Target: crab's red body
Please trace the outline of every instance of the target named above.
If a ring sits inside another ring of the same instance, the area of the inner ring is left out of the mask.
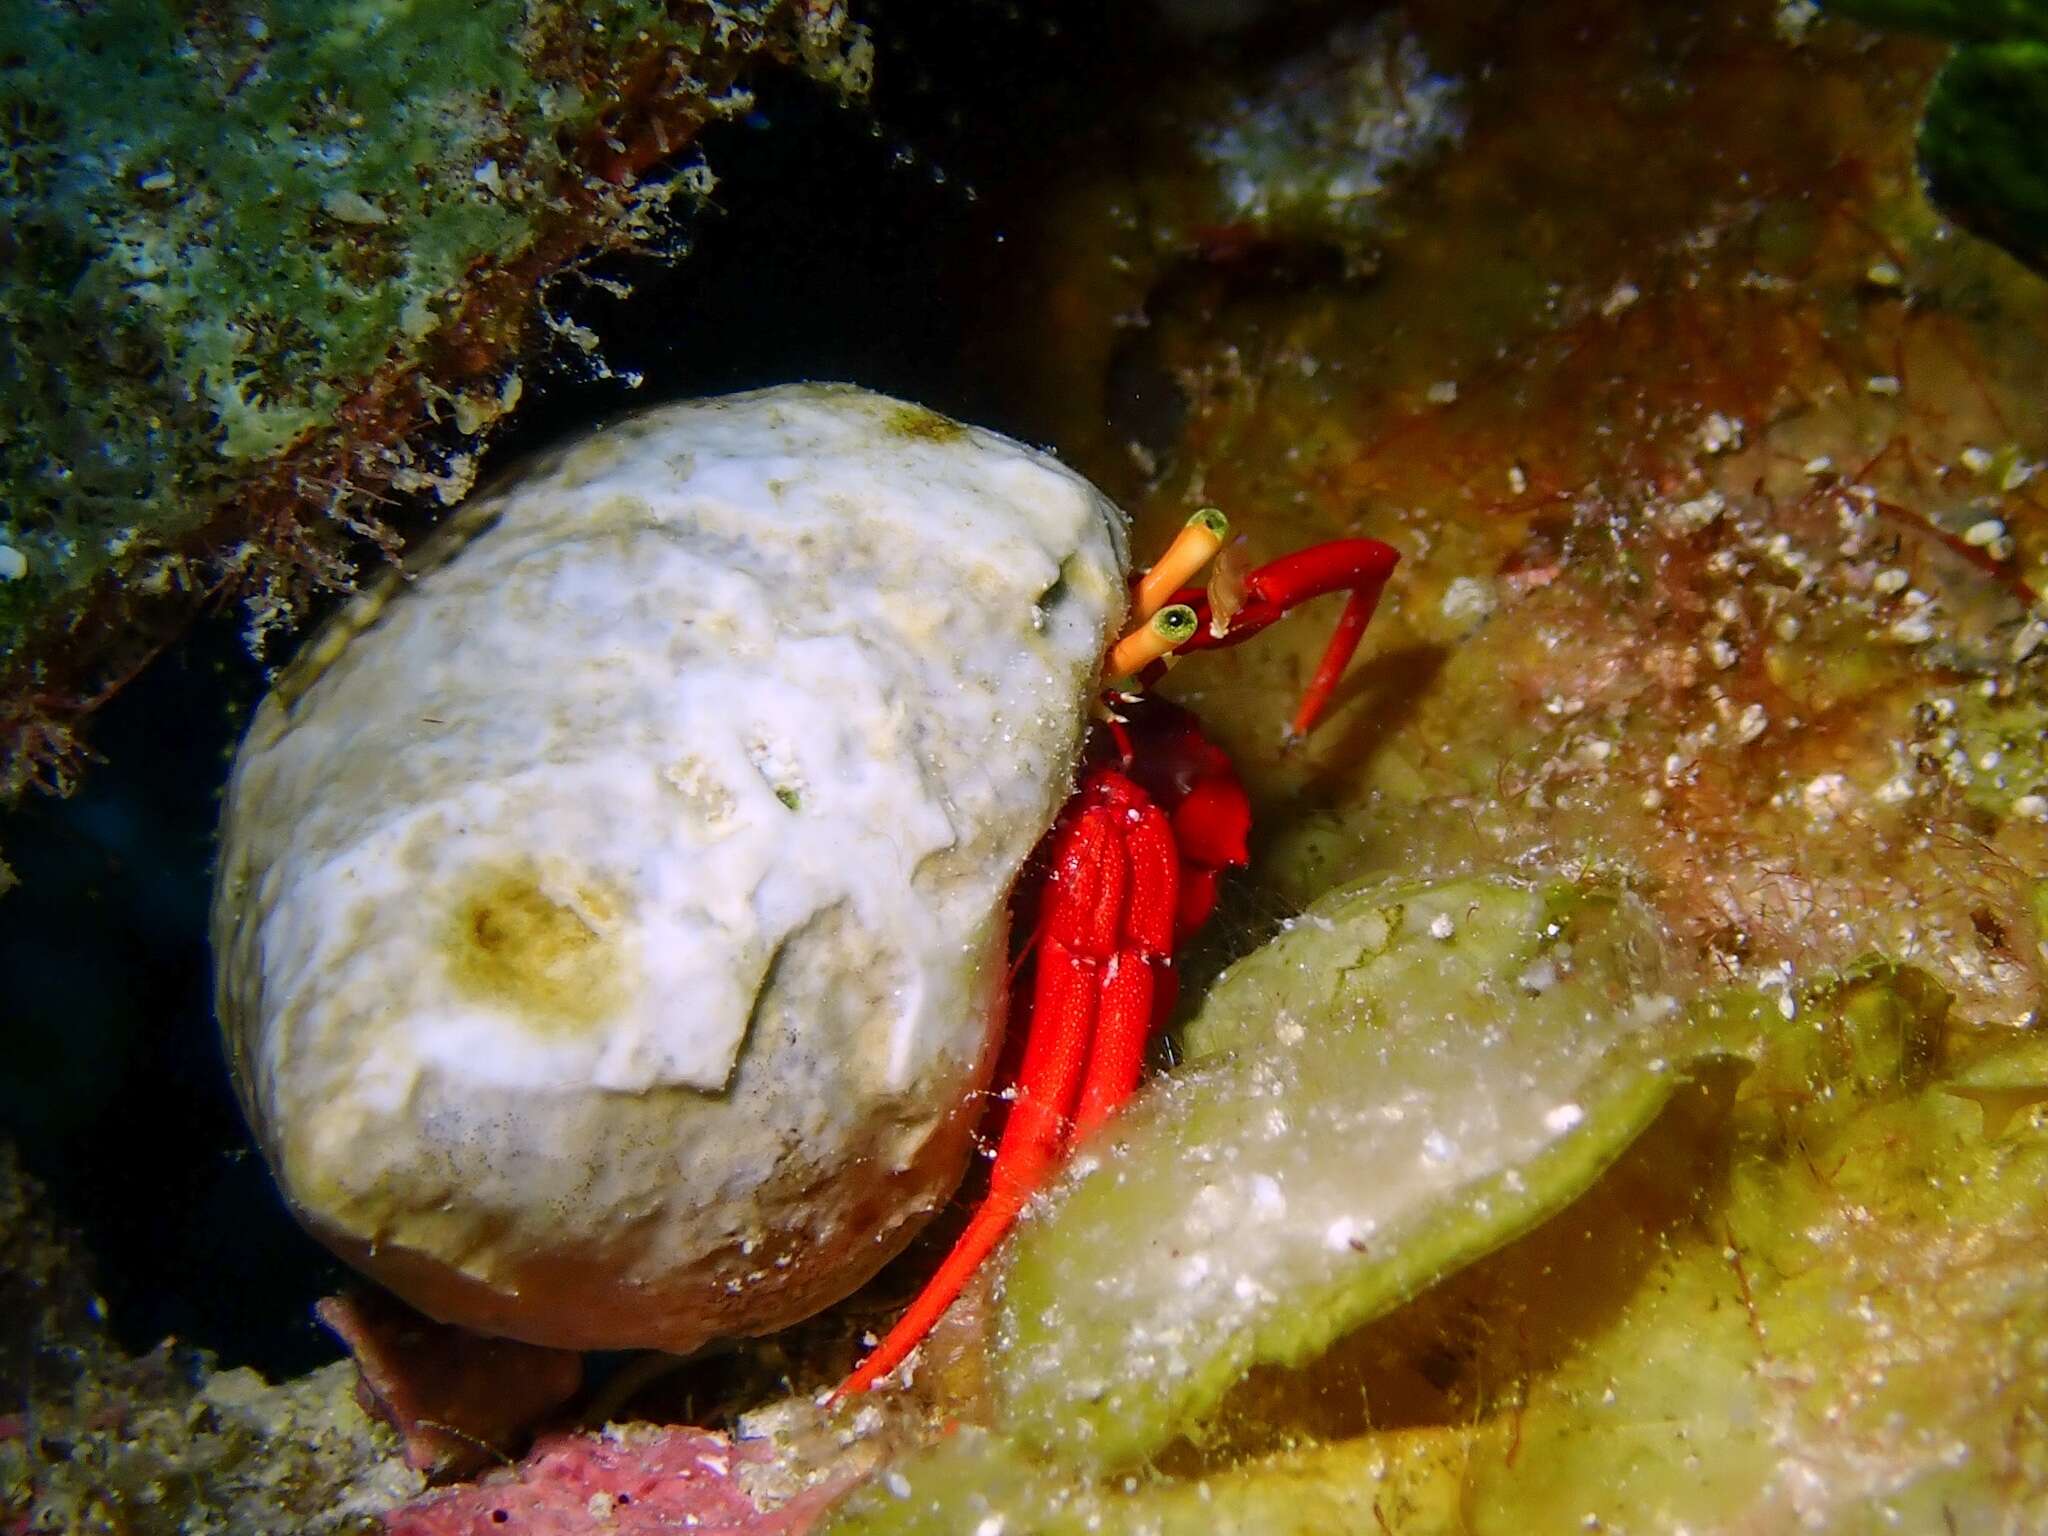
[[[1220,873],[1246,862],[1249,802],[1226,755],[1204,736],[1191,713],[1153,697],[1122,702],[1108,727],[1094,732],[1076,793],[1062,811],[1017,896],[1016,920],[1031,945],[1023,1050],[985,1199],[939,1268],[896,1325],[838,1390],[837,1397],[868,1389],[908,1357],[1007,1232],[1030,1198],[1073,1147],[1118,1109],[1136,1088],[1148,1042],[1178,996],[1172,956],[1213,910]],[[1345,590],[1347,604],[1293,721],[1293,732],[1304,735],[1327,707],[1399,555],[1384,543],[1359,538],[1317,546],[1251,571],[1233,612],[1215,623],[1209,596],[1194,588],[1173,593],[1198,623],[1184,650],[1235,644],[1313,596]]]

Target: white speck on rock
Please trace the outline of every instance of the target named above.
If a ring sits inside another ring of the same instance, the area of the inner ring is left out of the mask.
[[[1846,808],[1850,800],[1848,780],[1841,773],[1827,773],[1816,776],[1805,784],[1801,791],[1802,802],[1808,814],[1818,820],[1829,821]]]
[[[1454,921],[1448,913],[1440,913],[1431,919],[1428,930],[1431,936],[1441,941],[1450,939],[1455,931]]]
[[[1804,43],[1809,30],[1820,17],[1820,8],[1816,0],[1780,0],[1774,19],[1775,29],[1779,37],[1789,45],[1796,47]]]
[[[1703,496],[1679,503],[1670,508],[1666,518],[1682,531],[1697,532],[1709,526],[1719,518],[1727,506],[1726,497],[1720,491],[1709,491]]]
[[[1554,1134],[1563,1134],[1580,1124],[1586,1116],[1583,1107],[1576,1103],[1565,1103],[1554,1107],[1544,1115],[1544,1126]]]
[[[1429,403],[1436,405],[1446,405],[1456,402],[1459,391],[1456,380],[1438,380],[1430,384],[1426,391],[1426,398]]]
[[[1440,604],[1440,615],[1455,623],[1475,623],[1491,616],[1497,608],[1497,598],[1492,584],[1485,580],[1468,576],[1461,576],[1452,581],[1446,589]]]
[[[382,208],[362,194],[351,189],[339,189],[327,193],[322,200],[323,211],[343,223],[362,226],[374,226],[389,222],[390,215]]]
[[[2008,650],[2009,659],[2014,665],[2025,661],[2048,640],[2048,624],[2038,619],[2028,620],[2015,634]]]
[[[20,579],[28,572],[28,562],[26,555],[19,549],[10,545],[0,544],[0,580],[11,581]]]
[[[1287,1199],[1277,1180],[1266,1174],[1254,1175],[1251,1182],[1252,1210],[1262,1217],[1277,1217],[1284,1214],[1287,1208]]]
[[[1743,423],[1717,411],[1709,415],[1698,431],[1698,441],[1703,452],[1711,455],[1721,453],[1740,446],[1743,440]]]

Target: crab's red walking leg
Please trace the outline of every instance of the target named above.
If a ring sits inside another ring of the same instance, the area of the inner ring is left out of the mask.
[[[1015,1096],[985,1198],[947,1256],[890,1331],[833,1394],[834,1401],[867,1390],[901,1363],[924,1338],[1007,1232],[1042,1177],[1064,1148],[1066,1119],[1083,1070],[1093,1026],[1095,979],[1073,964],[1064,944],[1048,935],[1040,939],[1029,1036]]]
[[[1306,736],[1320,717],[1344,674],[1376,607],[1380,588],[1352,591],[1317,668],[1304,692],[1290,726],[1291,734],[1297,737]]]
[[[1041,921],[1026,1045],[1010,1113],[992,1166],[989,1193],[941,1265],[886,1337],[834,1393],[835,1400],[867,1389],[909,1356],[1002,1238],[1069,1143],[1068,1127],[1103,1012],[1110,1014],[1113,1034],[1122,1037],[1132,1003],[1129,969],[1120,964],[1130,875],[1127,806],[1103,803],[1092,782],[1079,814],[1058,831]],[[1149,985],[1142,1006],[1145,1021],[1151,1019]],[[1153,808],[1162,835],[1165,822]]]

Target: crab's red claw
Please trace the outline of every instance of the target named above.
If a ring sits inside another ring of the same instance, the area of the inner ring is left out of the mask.
[[[1356,649],[1400,554],[1391,546],[1372,538],[1334,541],[1289,554],[1255,569],[1245,579],[1245,600],[1217,634],[1210,623],[1211,611],[1206,593],[1184,588],[1174,599],[1194,607],[1201,622],[1196,635],[1179,648],[1184,653],[1238,643],[1270,625],[1295,606],[1319,596],[1342,591],[1349,594],[1337,626],[1305,691],[1290,728],[1294,736],[1306,735],[1320,719]]]

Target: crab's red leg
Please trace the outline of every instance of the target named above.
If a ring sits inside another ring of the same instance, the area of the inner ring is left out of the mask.
[[[1090,780],[1079,814],[1057,831],[1039,935],[1030,1018],[1013,1104],[991,1169],[989,1193],[941,1265],[886,1337],[834,1393],[835,1400],[866,1390],[895,1367],[918,1345],[1000,1241],[1069,1144],[1069,1122],[1086,1075],[1117,1078],[1129,1035],[1135,1029],[1139,1059],[1152,1016],[1151,970],[1145,957],[1125,950],[1131,869],[1132,806],[1124,792],[1141,800],[1154,826],[1143,842],[1164,838],[1168,861],[1174,856],[1164,817],[1130,781],[1106,769]],[[1089,1060],[1106,1019],[1110,1052],[1093,1068]],[[1170,888],[1162,909],[1170,921],[1174,906]],[[1144,907],[1159,907],[1156,895]]]
[[[918,1346],[1013,1224],[1037,1184],[1062,1151],[1066,1117],[1086,1059],[1094,1007],[1089,977],[1072,964],[1064,946],[1057,939],[1043,938],[1039,948],[1030,1034],[1014,1100],[985,1198],[947,1256],[887,1335],[832,1394],[834,1402],[867,1390],[896,1367]]]
[[[1129,799],[1113,813],[1126,817],[1123,836],[1129,870],[1127,901],[1117,945],[1105,964],[1095,1033],[1075,1115],[1073,1139],[1084,1138],[1126,1102],[1136,1089],[1148,1040],[1172,1004],[1175,993],[1171,965],[1179,903],[1180,855],[1166,817],[1139,787],[1121,775],[1103,775],[1116,781],[1117,800]]]
[[[1212,623],[1207,595],[1193,588],[1176,593],[1176,601],[1192,606],[1202,622],[1196,633],[1178,647],[1182,653],[1235,644],[1262,630],[1298,604],[1335,591],[1349,592],[1346,606],[1296,712],[1290,731],[1298,736],[1307,734],[1320,718],[1351,659],[1400,555],[1390,546],[1373,538],[1332,541],[1287,555],[1251,571],[1245,579],[1245,602],[1225,621],[1220,634]]]

